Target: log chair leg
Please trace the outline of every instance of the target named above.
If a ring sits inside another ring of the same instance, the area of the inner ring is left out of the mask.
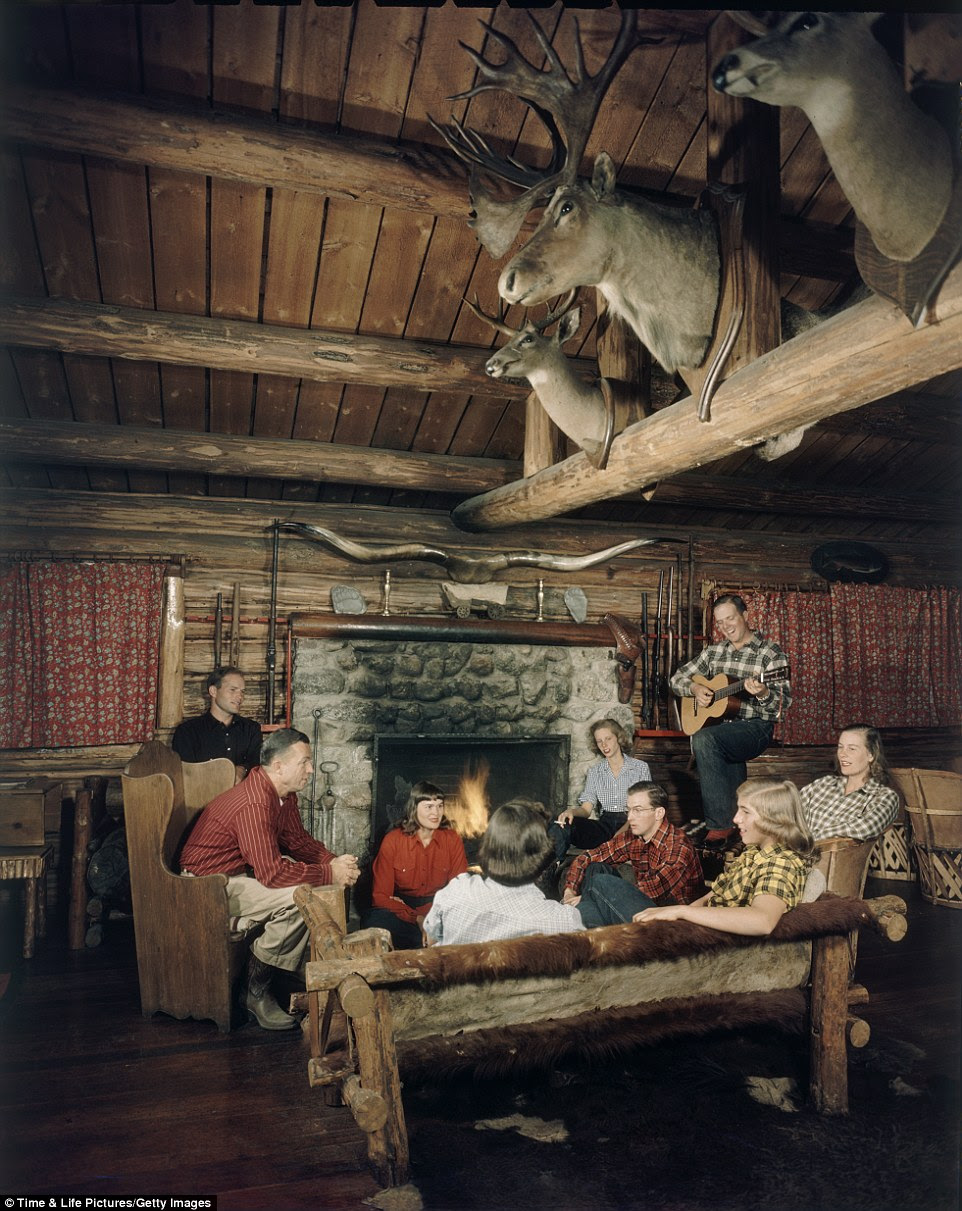
[[[849,946],[847,936],[828,936],[816,940],[813,945],[812,982],[810,1006],[810,1093],[817,1112],[824,1114],[848,1114],[846,1030],[848,1015]]]
[[[354,1019],[352,1023],[358,1054],[360,1085],[379,1094],[388,1108],[385,1124],[367,1134],[369,1161],[378,1180],[385,1186],[403,1186],[409,1179],[409,1155],[407,1131],[403,1107],[389,993],[374,990],[374,1011]],[[352,947],[352,953],[381,953],[381,941],[375,938],[366,941],[364,947]]]
[[[33,956],[36,935],[37,919],[38,889],[39,879],[29,877],[24,880],[24,897],[25,903],[23,945],[23,958],[28,959]]]

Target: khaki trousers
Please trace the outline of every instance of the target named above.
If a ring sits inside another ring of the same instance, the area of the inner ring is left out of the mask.
[[[251,950],[258,959],[269,965],[289,971],[296,971],[303,961],[308,940],[307,926],[293,900],[294,887],[268,888],[248,876],[239,875],[228,877],[227,890],[230,915],[264,923],[264,930],[252,941]]]

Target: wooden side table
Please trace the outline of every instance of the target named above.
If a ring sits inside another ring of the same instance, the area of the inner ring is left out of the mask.
[[[23,879],[25,884],[25,910],[23,952],[23,958],[31,958],[34,953],[36,936],[44,937],[46,933],[46,878],[47,866],[53,852],[53,846],[0,847],[0,880]]]

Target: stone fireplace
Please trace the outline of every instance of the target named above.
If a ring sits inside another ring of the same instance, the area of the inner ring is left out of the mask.
[[[609,629],[595,625],[422,618],[343,619],[303,615],[292,618],[292,724],[310,737],[319,772],[300,798],[304,822],[333,851],[364,854],[401,812],[412,782],[425,778],[441,786],[448,803],[459,799],[463,777],[482,773],[482,796],[492,807],[517,794],[537,799],[556,810],[575,802],[588,767],[598,757],[589,746],[588,725],[597,718],[612,716],[632,731],[631,708],[618,704],[616,670]]]

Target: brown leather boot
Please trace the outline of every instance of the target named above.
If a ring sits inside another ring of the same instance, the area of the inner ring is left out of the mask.
[[[272,1030],[286,1030],[295,1026],[298,1019],[282,1010],[269,988],[272,971],[271,966],[258,959],[252,950],[249,957],[246,986],[241,997],[241,1004],[263,1029]]]

